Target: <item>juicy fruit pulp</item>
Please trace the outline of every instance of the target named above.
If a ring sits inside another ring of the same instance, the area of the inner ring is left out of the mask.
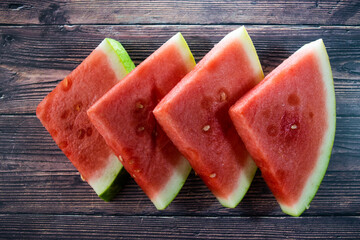
[[[331,70],[325,47],[321,39],[306,45],[300,49],[267,76],[261,83],[242,98],[230,109],[230,115],[235,125],[237,130],[262,173],[265,180],[275,196],[284,212],[297,217],[308,207],[320,184],[327,168],[331,152],[335,131],[335,96]]]
[[[144,61],[120,83],[113,88],[88,110],[88,114],[93,124],[103,136],[108,144],[119,157],[126,169],[148,196],[158,209],[164,209],[179,192],[191,169],[187,161],[178,151],[158,125],[153,115],[152,111],[158,103],[195,65],[193,57],[182,35],[178,33]]]
[[[78,170],[83,178],[90,184],[101,198],[105,200],[110,200],[121,187],[121,183],[124,173],[123,167],[96,129],[91,124],[86,114],[87,109],[98,99],[110,89],[134,68],[133,63],[120,43],[112,39],[107,38],[72,72],[38,105],[36,114],[61,149]]]
[[[189,161],[191,165],[224,207],[235,207],[244,196],[251,182],[256,171],[256,167],[240,138],[237,134],[228,114],[229,107],[242,95],[263,79],[263,73],[255,49],[244,27],[242,27],[229,34],[214,47],[197,65],[159,104],[154,111],[155,116],[165,131],[174,143]]]

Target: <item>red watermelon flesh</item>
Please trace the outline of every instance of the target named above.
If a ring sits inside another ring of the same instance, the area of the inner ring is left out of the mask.
[[[191,169],[187,161],[178,151],[158,125],[153,115],[152,111],[158,103],[195,65],[193,57],[182,35],[178,33],[144,61],[121,82],[114,87],[88,110],[88,114],[92,122],[105,139],[107,143],[120,158],[126,169],[148,196],[158,209],[163,209],[170,203],[180,190],[186,179]]]
[[[45,127],[49,132],[59,147],[65,154],[78,170],[83,178],[91,185],[99,196],[105,200],[109,200],[114,196],[121,186],[121,180],[124,173],[123,167],[111,150],[106,144],[104,139],[92,125],[89,120],[86,111],[94,102],[109,90],[134,68],[134,65],[123,47],[117,41],[107,38],[72,72],[63,81],[62,80],[52,92],[48,94],[38,106],[36,112],[37,116]]]
[[[320,184],[327,168],[331,152],[335,131],[335,96],[331,70],[325,47],[321,39],[306,45],[300,49],[268,75],[261,83],[242,98],[230,109],[230,115],[247,148],[253,157],[265,180],[275,196],[284,212],[297,217],[308,207]]]
[[[237,134],[228,114],[228,109],[242,95],[263,79],[263,73],[255,49],[244,27],[242,27],[229,34],[214,47],[197,65],[192,72],[185,77],[159,104],[154,111],[156,118],[173,142],[189,161],[192,167],[222,204],[227,207],[235,207],[241,200],[247,191],[256,171],[256,167],[240,138]]]

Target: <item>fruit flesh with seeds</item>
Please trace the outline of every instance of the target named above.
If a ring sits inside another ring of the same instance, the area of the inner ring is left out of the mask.
[[[116,154],[120,155],[125,168],[144,191],[158,209],[164,209],[175,197],[184,183],[191,169],[187,160],[183,157],[158,125],[153,115],[152,111],[157,104],[195,65],[193,57],[182,35],[178,33],[150,56],[122,81],[113,88],[88,110],[88,114],[92,122]]]
[[[231,108],[229,112],[237,130],[261,171],[264,178],[285,213],[298,217],[309,205],[317,191],[327,169],[335,133],[335,121],[336,117],[334,88],[331,70],[326,49],[321,39],[304,46],[286,60],[273,71],[257,86],[242,98]]]
[[[244,27],[242,27],[229,34],[212,49],[197,65],[159,104],[154,111],[155,116],[169,137],[189,161],[192,167],[222,204],[227,207],[235,207],[242,199],[250,185],[256,171],[256,167],[231,122],[228,112],[229,107],[242,95],[263,79],[263,73],[255,49]]]
[[[125,173],[123,167],[96,129],[92,125],[89,120],[86,113],[87,109],[98,99],[109,90],[133,69],[134,65],[127,53],[120,43],[112,39],[106,38],[100,44],[81,64],[62,81],[60,82],[52,92],[48,94],[38,106],[36,112],[37,116],[45,127],[49,132],[59,147],[78,170],[82,176],[102,199],[107,201],[114,197],[121,187]]]

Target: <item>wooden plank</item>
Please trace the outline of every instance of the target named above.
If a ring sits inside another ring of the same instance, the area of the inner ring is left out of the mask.
[[[337,238],[360,239],[360,61],[360,2],[352,0],[306,0],[294,2],[283,0],[190,1],[160,0],[153,1],[137,0],[92,1],[74,0],[14,1],[2,0],[0,7],[0,239],[72,239],[76,238],[97,239],[262,239],[328,239]],[[187,40],[198,62],[225,34],[242,24],[248,24],[247,28],[258,51],[265,73],[269,72],[303,44],[322,37],[327,47],[334,75],[338,114],[336,137],[328,171],[309,209],[299,218],[288,217],[282,212],[258,171],[249,191],[239,206],[234,209],[223,208],[198,177],[192,172],[184,187],[171,205],[165,211],[158,211],[131,178],[125,187],[112,202],[107,203],[98,198],[89,185],[82,181],[77,171],[61,152],[35,116],[36,105],[73,69],[79,64],[104,37],[112,37],[121,41],[137,65],[177,31],[181,31]]]
[[[258,172],[248,192],[243,200],[235,209],[223,208],[200,179],[192,173],[179,194],[166,210],[158,211],[132,179],[128,180],[124,188],[112,201],[107,203],[98,198],[95,193],[88,184],[82,181],[78,173],[65,159],[44,156],[37,158],[42,160],[30,160],[23,156],[16,156],[17,160],[2,160],[0,172],[0,213],[15,214],[19,213],[28,214],[74,214],[97,215],[122,215],[181,216],[286,216],[281,211],[275,199]],[[346,172],[328,171],[310,207],[302,216],[325,216],[332,215],[351,216],[360,214],[360,172]],[[50,158],[50,162],[46,162]]]
[[[37,239],[41,238],[48,239],[72,239],[76,238],[97,239],[170,239],[283,239],[297,239],[300,237],[303,239],[324,239],[343,238],[356,239],[360,238],[360,233],[359,229],[360,217],[317,217],[295,218],[271,217],[273,218],[259,217],[254,218],[246,217],[204,217],[200,218],[186,217],[173,217],[119,216],[75,216],[61,215],[57,216],[47,215],[8,215],[4,214],[0,216],[0,231],[5,239],[9,238],[20,239]]]
[[[0,155],[2,159],[0,163],[0,192],[5,194],[0,197],[0,212],[13,213],[66,213],[118,215],[164,215],[169,216],[182,214],[198,216],[206,215],[255,216],[283,215],[265,184],[258,175],[240,207],[233,210],[222,208],[198,178],[192,175],[175,202],[164,212],[156,211],[150,202],[132,180],[112,203],[103,203],[95,194],[86,183],[82,183],[75,169],[56,146],[34,115],[36,104],[97,45],[105,35],[120,39],[124,39],[123,43],[137,64],[148,56],[177,31],[183,32],[198,61],[211,47],[235,26],[52,26],[28,26],[26,27],[0,27],[2,37],[0,67],[0,114]],[[338,117],[336,138],[332,158],[327,175],[311,207],[304,215],[350,215],[359,214],[359,137],[359,67],[358,63],[360,27],[290,27],[268,26],[249,26],[248,29],[257,48],[266,73],[270,71],[284,59],[303,44],[322,36],[326,42],[334,71],[337,99]]]
[[[280,0],[272,1],[263,0],[229,1],[208,0],[186,1],[165,0],[149,1],[140,0],[132,1],[117,0],[113,1],[85,1],[81,0],[65,1],[60,0],[52,1],[19,1],[5,0],[0,3],[0,23],[5,24],[155,24],[237,24],[241,23],[250,24],[295,24],[360,25],[360,5],[358,1],[348,0],[335,1],[331,0],[321,1],[315,0],[293,1]]]
[[[283,215],[274,198],[258,173],[250,189],[243,202],[235,209],[222,208],[199,178],[192,174],[177,198],[166,211],[157,211],[132,179],[112,203],[106,203],[99,199],[87,184],[81,181],[80,177],[76,170],[58,148],[49,135],[34,115],[0,115],[0,213],[73,213],[86,214],[91,213],[110,215],[114,214],[129,215],[165,215],[169,216],[181,214],[192,215],[243,215],[247,216],[264,215]],[[342,117],[338,119],[336,137],[333,152],[327,174],[310,208],[304,215],[311,215],[342,214],[347,215],[360,214],[360,148],[360,125],[359,117]]]
[[[7,159],[14,159],[14,155],[27,155],[30,157],[24,158],[32,161],[37,160],[36,157],[42,156],[55,156],[61,159],[67,159],[63,155],[39,120],[33,115],[0,115],[0,154],[3,154],[3,157]],[[331,160],[329,167],[329,171],[360,171],[360,117],[337,117],[337,124],[336,135]],[[55,163],[57,162],[56,158],[52,157]],[[52,166],[56,168],[56,165]]]
[[[0,52],[3,57],[0,60],[0,64],[6,65],[54,69],[71,70],[79,64],[101,41],[105,37],[111,37],[121,41],[134,61],[138,64],[178,31],[182,32],[195,56],[198,62],[216,43],[228,33],[238,27],[233,25],[217,26],[203,26],[191,25],[187,26],[169,25],[121,26],[114,25],[108,26],[99,25],[95,26],[84,25],[80,26],[57,25],[55,26],[0,26],[0,33],[2,37],[0,47]],[[254,26],[248,25],[246,27],[254,43],[266,71],[270,70],[304,44],[322,37],[326,45],[336,78],[353,79],[359,76],[359,67],[356,61],[360,53],[360,27],[312,27],[290,26]]]
[[[178,31],[182,32],[187,40],[198,62],[221,38],[237,26],[161,26],[157,25],[149,26],[78,26],[72,27],[62,26],[42,26],[0,27],[0,33],[2,40],[0,47],[0,77],[1,81],[0,90],[0,114],[27,114],[35,112],[35,107],[47,93],[88,55],[105,36],[119,39],[123,44],[136,64],[140,63],[170,37]],[[360,55],[360,27],[290,27],[268,26],[246,26],[256,47],[265,72],[269,72],[304,44],[321,37],[325,40],[329,54],[335,81],[338,114],[344,116],[360,116],[360,64],[358,60]]]
[[[0,77],[1,81],[0,90],[0,114],[35,114],[36,107],[42,99],[56,87],[56,85],[72,70],[65,70],[22,67],[4,65],[0,65]],[[337,114],[340,116],[360,116],[360,75],[357,79],[350,79],[334,78],[335,89],[337,104]],[[333,72],[338,75],[342,74],[345,75],[346,73]],[[269,66],[266,71],[269,72]]]

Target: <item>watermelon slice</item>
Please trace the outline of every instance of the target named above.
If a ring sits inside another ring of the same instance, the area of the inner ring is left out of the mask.
[[[298,217],[309,205],[315,194],[324,176],[328,165],[334,138],[336,116],[334,87],[330,65],[325,47],[321,39],[304,46],[286,60],[266,77],[261,83],[242,98],[230,109],[230,114],[237,130],[261,171],[264,178],[285,213]]]
[[[174,36],[136,68],[129,75],[106,94],[88,110],[88,115],[94,125],[103,136],[108,144],[119,157],[126,169],[158,209],[164,209],[175,197],[183,185],[191,169],[189,163],[179,152],[157,124],[152,111],[158,103],[195,65],[194,59],[182,35],[179,33]]]
[[[58,85],[52,92],[48,94],[38,106],[36,112],[37,116],[45,127],[49,132],[59,147],[79,171],[83,179],[85,179],[100,197],[106,201],[110,200],[118,191],[122,185],[121,183],[125,173],[122,165],[107,145],[102,137],[92,125],[87,117],[86,110],[98,99],[110,89],[125,76],[135,67],[127,53],[120,43],[112,39],[106,38],[100,44],[81,64],[62,81]]]
[[[233,208],[240,202],[249,187],[257,168],[244,146],[233,125],[228,114],[228,109],[237,99],[263,79],[263,72],[254,47],[251,40],[244,27],[242,27],[230,33],[213,48],[197,65],[159,104],[154,111],[155,117],[173,142],[189,161],[191,165],[223,206]]]

